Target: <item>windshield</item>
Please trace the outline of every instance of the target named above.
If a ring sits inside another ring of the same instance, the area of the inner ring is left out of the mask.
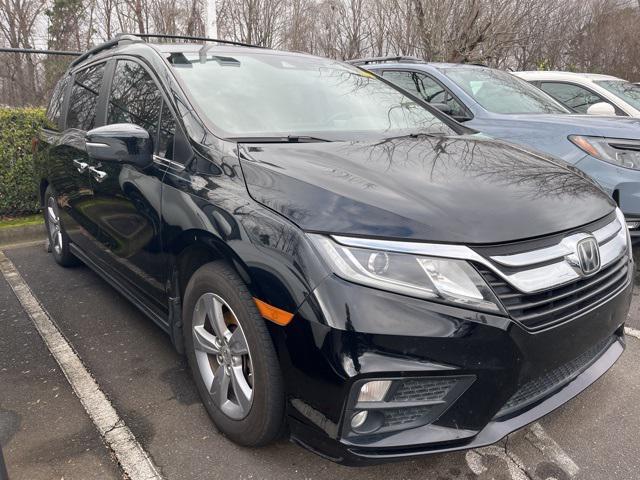
[[[269,52],[245,53],[239,54],[209,54],[201,62],[198,53],[171,54],[169,61],[192,96],[212,124],[224,131],[226,137],[322,136],[332,138],[349,138],[349,132],[378,133],[391,136],[412,132],[421,132],[455,134],[453,130],[422,106],[367,72],[333,60],[305,56],[276,54]]]
[[[495,113],[507,114],[530,113],[571,113],[567,109],[545,93],[527,82],[503,71],[486,68],[454,68],[445,70],[445,74],[488,111]]]
[[[594,82],[615,95],[619,97],[632,106],[640,111],[640,86],[623,80],[603,80]]]

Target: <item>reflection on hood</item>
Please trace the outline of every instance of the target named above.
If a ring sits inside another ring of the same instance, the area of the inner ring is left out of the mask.
[[[593,182],[564,165],[479,136],[420,136],[416,138],[408,136],[365,143],[349,143],[244,145],[241,150],[241,161],[249,191],[252,197],[309,231],[445,242],[474,243],[495,243],[527,238],[575,228],[605,216],[613,210],[613,204]]]

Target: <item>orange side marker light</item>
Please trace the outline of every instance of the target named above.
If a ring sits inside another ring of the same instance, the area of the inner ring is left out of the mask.
[[[292,321],[294,315],[276,307],[268,304],[254,297],[254,301],[260,313],[264,318],[282,326],[285,326]]]

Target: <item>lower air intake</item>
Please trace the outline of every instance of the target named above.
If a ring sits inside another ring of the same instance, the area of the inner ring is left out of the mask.
[[[607,348],[613,343],[614,339],[610,337],[598,343],[575,359],[560,366],[550,371],[539,377],[528,382],[521,386],[498,413],[495,417],[501,417],[520,410],[545,397],[554,391],[565,385],[576,377],[585,370],[602,355]]]

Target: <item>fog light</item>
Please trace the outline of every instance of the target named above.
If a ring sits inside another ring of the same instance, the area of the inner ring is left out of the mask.
[[[353,429],[357,429],[361,427],[366,421],[367,420],[368,412],[366,411],[361,411],[353,415],[353,416],[351,420],[351,426]]]
[[[378,380],[372,381],[363,384],[359,393],[358,402],[378,402],[383,401],[386,394],[391,384],[391,380]]]

